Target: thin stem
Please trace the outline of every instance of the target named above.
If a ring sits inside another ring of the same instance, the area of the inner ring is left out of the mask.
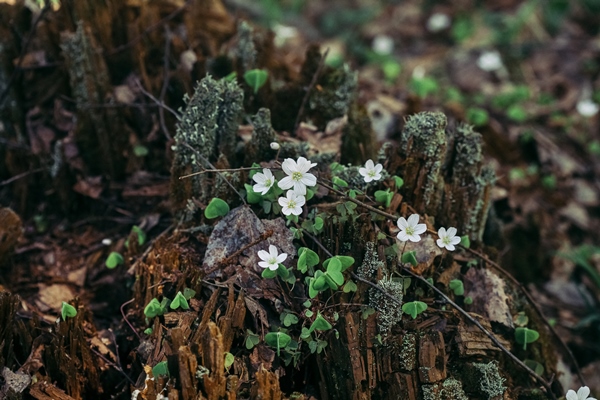
[[[245,206],[247,204],[244,198],[234,186],[230,183],[228,179],[223,176],[220,170],[217,169],[198,151],[187,143],[183,142],[182,145],[186,147],[195,153],[196,156],[198,157],[207,165],[213,170],[221,176],[221,177],[230,188],[239,196]]]
[[[522,368],[531,376],[541,384],[543,385],[549,395],[555,400],[557,399],[553,392],[549,383],[543,378],[537,374],[499,342],[494,335],[482,326],[479,322],[436,287],[428,282],[428,281],[421,276],[414,273],[407,268],[403,267],[403,271],[424,283],[432,289],[467,319],[478,327],[484,334],[490,338],[493,343],[518,365]]]

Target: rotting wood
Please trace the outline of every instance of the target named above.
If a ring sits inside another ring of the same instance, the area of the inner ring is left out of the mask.
[[[279,384],[279,379],[275,372],[269,371],[261,367],[256,374],[256,384],[253,386],[250,399],[255,400],[281,400],[283,396]]]
[[[446,374],[445,343],[441,332],[437,331],[424,334],[420,336],[419,341],[418,359],[419,365],[419,376],[422,383],[430,383],[437,382],[446,378]]]
[[[29,394],[33,397],[38,400],[77,400],[77,398],[72,397],[68,395],[63,391],[52,384],[42,381],[33,385],[29,390]]]
[[[216,324],[212,322],[208,322],[206,328],[201,337],[202,357],[202,365],[211,372],[203,377],[203,386],[209,400],[218,400],[222,398],[226,395],[226,379],[224,373],[224,356],[223,337]]]
[[[188,346],[179,346],[178,352],[179,378],[181,383],[183,400],[195,400],[197,393],[196,389],[197,385],[195,376],[198,366],[195,354],[193,354]]]

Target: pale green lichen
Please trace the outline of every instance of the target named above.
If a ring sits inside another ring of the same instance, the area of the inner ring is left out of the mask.
[[[473,363],[469,364],[464,376],[466,382],[468,381],[470,388],[484,395],[487,395],[489,400],[497,397],[503,395],[506,389],[504,385],[506,379],[501,376],[497,363],[493,361],[486,363]]]
[[[376,244],[373,242],[367,242],[365,245],[365,254],[362,262],[357,271],[358,276],[365,278],[369,278],[373,276],[378,270],[385,268],[385,263],[379,259],[378,254],[376,250]]]
[[[320,114],[324,121],[329,121],[347,114],[351,104],[355,99],[358,80],[358,76],[356,71],[352,71],[348,65],[344,63],[343,67],[336,69],[325,76],[320,84],[323,90],[312,90],[308,103],[309,110],[316,111]]]
[[[381,290],[373,288],[369,290],[369,306],[373,308],[379,312],[378,317],[378,325],[379,331],[384,338],[389,334],[393,326],[401,321],[403,312],[402,310],[403,288],[402,281],[394,279],[393,277],[384,275],[377,283]],[[397,301],[392,300],[390,296],[396,299]]]
[[[235,143],[239,119],[243,110],[243,92],[235,82],[228,82],[224,80],[217,81],[208,75],[197,84],[193,95],[183,97],[186,104],[179,118],[175,140],[173,168],[172,195],[175,212],[181,211],[181,208],[189,198],[194,197],[205,203],[213,197],[215,192],[215,179],[220,179],[208,174],[202,174],[191,177],[191,191],[185,188],[181,182],[177,180],[179,175],[194,173],[210,168],[207,162],[214,162],[219,156],[221,150],[231,152],[223,155],[230,159],[234,158]]]
[[[270,147],[270,145],[275,139],[274,131],[271,124],[271,117],[270,110],[262,107],[252,119],[253,131],[251,140],[247,143],[245,154],[245,164],[250,165],[254,162],[270,159],[270,157],[274,152]]]
[[[441,392],[442,396],[442,400],[469,400],[465,393],[462,386],[461,382],[454,378],[447,378],[442,384],[442,388]]]
[[[255,68],[257,53],[253,40],[253,29],[246,21],[242,21],[238,24],[237,31],[237,44],[235,49],[235,53],[244,71],[248,71]]]
[[[446,152],[446,144],[447,140],[445,130],[447,122],[445,115],[438,112],[423,112],[409,117],[401,135],[400,144],[401,151],[405,159],[404,178],[408,200],[412,202],[417,211],[436,215],[441,199],[444,182],[440,173]]]
[[[403,335],[401,344],[400,349],[401,349],[398,360],[400,368],[406,371],[410,371],[414,370],[416,366],[417,352],[417,338],[415,334],[411,333],[407,333]]]

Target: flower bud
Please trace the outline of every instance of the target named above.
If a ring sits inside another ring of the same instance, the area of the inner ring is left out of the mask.
[[[270,143],[270,148],[274,150],[279,150],[280,148],[280,147],[279,143],[275,142],[271,142],[273,143]]]

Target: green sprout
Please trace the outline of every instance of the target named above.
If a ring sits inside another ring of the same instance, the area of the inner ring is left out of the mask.
[[[66,302],[62,301],[61,312],[61,316],[64,322],[65,320],[66,322],[66,318],[74,318],[77,314],[77,310],[71,305]]]
[[[264,70],[258,69],[252,69],[254,70],[247,71],[244,75],[244,79],[247,84],[252,88],[255,94],[256,94],[261,87],[265,84],[268,77],[268,72]]]
[[[208,219],[213,219],[218,217],[227,215],[230,209],[228,204],[220,198],[213,198],[209,203],[204,212],[205,217]]]
[[[105,262],[106,267],[110,269],[113,269],[120,265],[124,263],[124,259],[122,255],[119,253],[114,251],[109,254],[109,255]]]

